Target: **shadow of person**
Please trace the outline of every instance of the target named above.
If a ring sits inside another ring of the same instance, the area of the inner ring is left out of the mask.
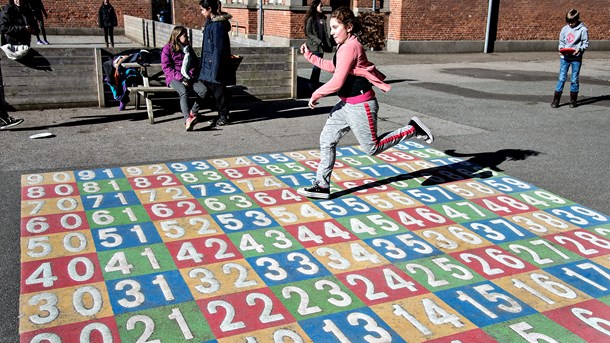
[[[496,152],[490,152],[466,154],[458,153],[454,150],[448,150],[444,152],[451,157],[470,157],[469,159],[454,162],[446,165],[430,167],[411,172],[406,174],[402,174],[364,184],[337,192],[331,194],[331,199],[377,187],[380,187],[397,182],[408,182],[415,179],[424,178],[424,182],[414,181],[414,185],[429,186],[477,178],[481,179],[492,177],[495,172],[504,172],[499,166],[504,162],[509,161],[524,160],[531,156],[536,156],[541,153],[533,150],[511,149],[503,149]],[[424,162],[424,166],[430,164],[429,162]]]
[[[605,96],[592,97],[588,98],[584,98],[577,101],[577,105],[579,106],[588,105],[602,101],[609,101],[610,99],[610,95],[603,95]]]
[[[14,61],[20,63],[26,67],[38,70],[47,71],[53,71],[50,61],[33,48],[30,48],[28,54],[22,58]]]

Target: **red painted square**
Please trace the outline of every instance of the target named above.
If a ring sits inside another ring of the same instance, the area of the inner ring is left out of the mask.
[[[70,196],[79,195],[79,191],[78,187],[76,183],[64,183],[62,184],[50,184],[31,186],[22,187],[21,200],[31,200]]]
[[[610,240],[609,240],[590,231],[580,229],[544,236],[544,238],[586,258],[592,258],[605,255],[610,254]]]
[[[114,317],[104,317],[93,320],[68,324],[51,328],[21,333],[20,342],[26,342],[87,342],[94,343],[121,342],[120,338]],[[57,336],[60,340],[54,340]]]
[[[561,325],[565,327],[588,342],[608,342],[610,335],[610,306],[596,299],[592,299],[587,301],[543,313],[545,315]]]
[[[24,217],[21,221],[21,237],[25,237],[45,234],[46,235],[63,232],[81,230],[90,228],[84,212],[73,212],[67,213],[52,214],[41,216]]]
[[[494,279],[539,269],[511,253],[497,246],[483,247],[449,254],[487,279]]]
[[[514,215],[526,212],[536,211],[538,209],[522,202],[516,199],[505,194],[500,194],[502,195],[497,195],[488,197],[471,199],[471,201],[492,212],[500,216],[510,215]]]

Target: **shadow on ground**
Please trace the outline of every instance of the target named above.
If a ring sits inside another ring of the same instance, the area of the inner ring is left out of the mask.
[[[336,198],[372,188],[379,187],[395,182],[412,180],[417,178],[424,177],[425,181],[420,185],[425,186],[430,186],[476,178],[482,179],[491,177],[493,173],[490,170],[497,172],[502,172],[500,165],[504,162],[509,161],[524,160],[532,156],[536,156],[541,153],[533,150],[513,149],[504,149],[494,152],[470,153],[458,153],[454,150],[448,150],[444,152],[448,155],[454,157],[464,158],[469,157],[468,159],[451,164],[442,166],[437,166],[419,170],[409,173],[395,176],[365,184],[348,189],[333,193],[330,198]]]

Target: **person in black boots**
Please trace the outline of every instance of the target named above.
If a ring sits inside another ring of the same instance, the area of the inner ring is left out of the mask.
[[[99,9],[98,14],[98,25],[104,29],[104,34],[106,46],[107,47],[111,46],[114,47],[114,37],[113,33],[114,29],[118,24],[117,16],[114,7],[111,5],[109,0],[103,0],[103,2]]]
[[[229,110],[228,106],[229,98],[227,91],[226,85],[231,82],[232,75],[230,42],[228,32],[232,29],[229,20],[233,17],[226,12],[220,13],[219,10],[218,0],[201,0],[199,4],[201,8],[201,12],[204,17],[201,63],[199,78],[215,98],[218,111],[218,117],[211,122],[211,128],[228,124],[229,118]]]
[[[570,103],[571,108],[577,107],[577,100],[579,89],[579,76],[583,58],[584,51],[588,48],[589,43],[587,27],[580,21],[579,12],[575,9],[571,9],[566,15],[565,19],[567,23],[562,29],[560,33],[559,43],[560,63],[559,78],[555,90],[554,97],[550,107],[556,108],[559,107],[560,100],[569,68],[571,68]]]

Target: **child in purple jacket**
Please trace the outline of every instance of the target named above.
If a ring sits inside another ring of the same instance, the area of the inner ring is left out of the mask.
[[[198,110],[206,95],[207,90],[203,83],[198,80],[195,66],[198,66],[197,57],[190,44],[187,29],[182,26],[176,26],[173,30],[167,44],[162,48],[161,57],[162,68],[165,75],[166,85],[173,88],[178,92],[180,99],[180,105],[185,121],[186,131],[191,131],[198,121]],[[191,105],[188,93],[192,90],[198,95],[196,101]]]

